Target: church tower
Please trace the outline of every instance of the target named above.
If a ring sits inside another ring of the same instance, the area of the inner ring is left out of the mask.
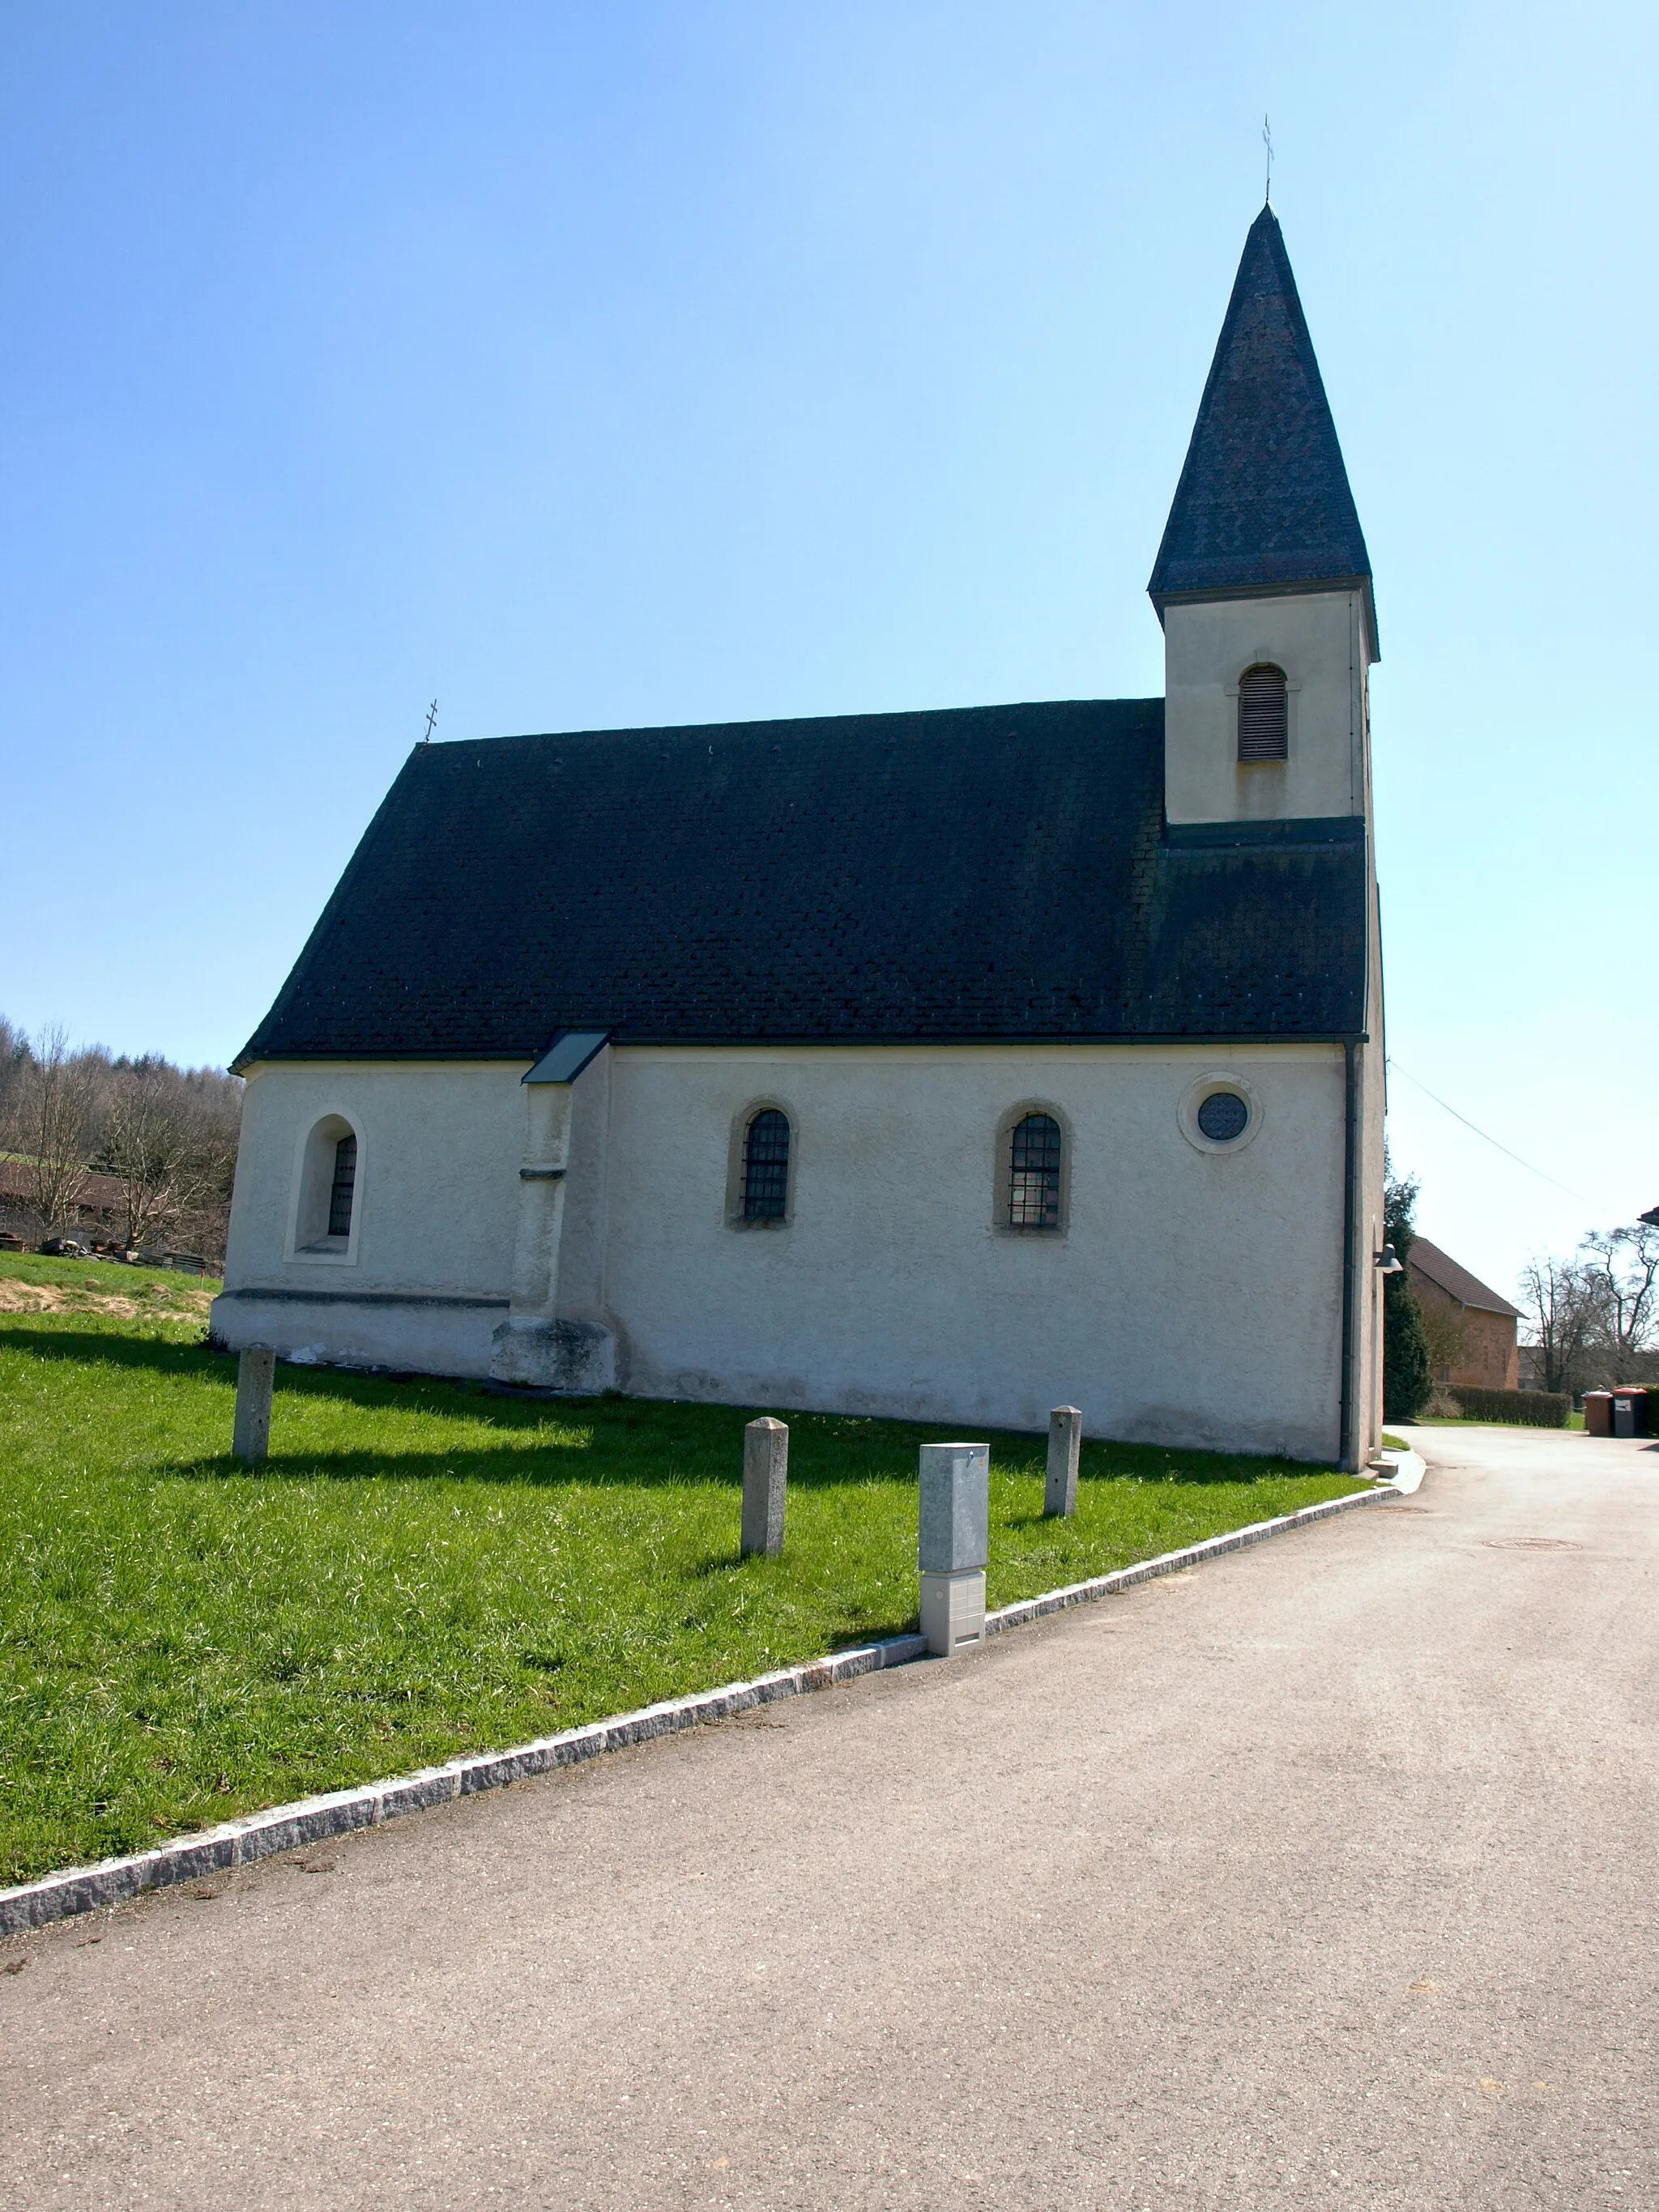
[[[1371,815],[1368,671],[1379,657],[1370,566],[1330,410],[1277,218],[1266,205],[1249,230],[1148,591],[1165,631],[1164,843],[1212,866],[1228,847],[1295,847],[1310,876],[1340,850],[1363,849],[1364,995],[1340,1036],[1342,1128],[1340,1460],[1347,1469],[1362,1468],[1380,1439],[1384,1080],[1382,978]]]
[[[1320,374],[1277,218],[1267,206],[1249,230],[1176,492],[1148,588],[1166,639],[1165,816],[1177,836],[1182,825],[1262,824],[1261,836],[1315,835],[1311,824],[1370,819],[1367,670],[1378,658],[1370,565]],[[1310,825],[1275,833],[1267,824]]]

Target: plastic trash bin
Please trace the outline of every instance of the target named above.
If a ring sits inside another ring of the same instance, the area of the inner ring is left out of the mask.
[[[1612,1394],[1606,1391],[1588,1391],[1583,1394],[1583,1410],[1586,1432],[1591,1436],[1607,1437],[1612,1436]]]

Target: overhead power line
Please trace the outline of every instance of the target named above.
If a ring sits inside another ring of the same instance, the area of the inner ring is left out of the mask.
[[[1564,1182],[1522,1158],[1444,1100],[1389,1054],[1386,1065],[1391,1070],[1405,1076],[1418,1090],[1472,1132],[1530,1173],[1591,1206],[1600,1207],[1601,1201]]]

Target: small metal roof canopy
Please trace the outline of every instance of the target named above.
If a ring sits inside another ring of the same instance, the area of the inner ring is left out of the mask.
[[[569,1085],[574,1081],[610,1041],[610,1031],[562,1031],[539,1060],[521,1079],[526,1084]]]

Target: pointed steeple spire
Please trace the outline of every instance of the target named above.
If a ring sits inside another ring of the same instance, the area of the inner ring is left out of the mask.
[[[1369,606],[1370,566],[1335,430],[1277,218],[1266,205],[1249,230],[1182,471],[1148,589],[1160,616],[1169,600],[1364,583]]]

